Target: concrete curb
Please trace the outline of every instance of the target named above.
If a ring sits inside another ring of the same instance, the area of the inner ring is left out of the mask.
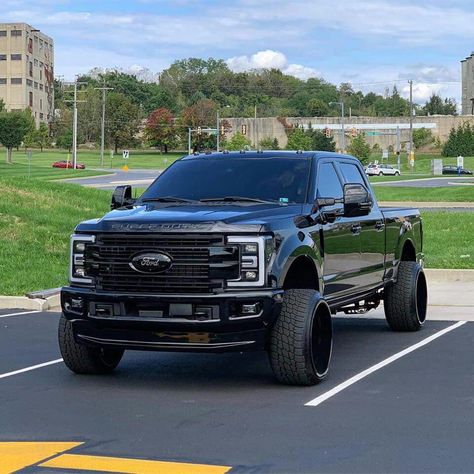
[[[474,282],[474,270],[464,269],[426,269],[425,267],[425,272],[428,282],[438,283],[449,282],[464,282],[469,283]]]
[[[45,311],[55,309],[60,306],[60,295],[56,294],[47,298],[30,298],[23,296],[0,296],[0,309],[21,309],[37,311]]]

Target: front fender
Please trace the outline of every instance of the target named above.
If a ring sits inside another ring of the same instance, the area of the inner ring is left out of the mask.
[[[318,276],[319,284],[319,288],[323,289],[322,270],[322,261],[319,246],[319,242],[315,243],[311,236],[300,231],[284,239],[280,247],[278,248],[275,260],[274,260],[271,272],[278,283],[278,287],[282,287],[288,272],[292,264],[299,258],[305,258],[309,260],[313,266]]]

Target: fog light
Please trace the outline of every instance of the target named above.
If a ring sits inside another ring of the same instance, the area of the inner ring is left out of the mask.
[[[83,242],[76,242],[75,245],[75,250],[78,252],[84,252],[85,250],[85,243]]]
[[[81,298],[71,298],[70,302],[73,309],[82,309],[83,307],[83,299]]]
[[[245,272],[245,279],[248,280],[256,280],[257,278],[257,272],[253,271],[249,271]]]
[[[253,303],[255,304],[242,304],[241,309],[241,314],[244,315],[255,315],[259,313],[259,304],[257,303]]]

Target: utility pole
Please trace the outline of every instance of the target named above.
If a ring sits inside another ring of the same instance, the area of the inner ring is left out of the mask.
[[[217,152],[219,152],[220,146],[220,114],[219,109],[217,109],[216,116],[216,148]]]
[[[255,149],[258,149],[259,143],[258,123],[257,120],[257,104],[255,104],[254,107],[254,118],[255,136]]]
[[[112,90],[113,90],[113,88],[107,87],[105,85],[105,81],[103,87],[96,87],[95,90],[101,90],[102,92],[102,107],[101,130],[101,138],[100,161],[102,167],[104,164],[104,153],[105,131],[105,119],[106,99],[106,95],[107,91]]]
[[[68,84],[74,86],[73,95],[73,100],[65,100],[65,102],[73,102],[73,132],[72,155],[72,164],[73,169],[76,169],[77,163],[77,103],[84,102],[86,101],[81,101],[77,100],[77,86],[80,85],[86,84],[86,82],[78,82],[76,78],[76,82]]]
[[[410,121],[409,120],[410,128],[409,134],[410,144],[410,161],[412,156],[413,150],[413,81],[409,79],[409,87],[410,85],[409,94],[409,103],[410,103],[409,107]]]
[[[329,105],[339,105],[341,108],[341,130],[342,134],[341,139],[341,145],[343,153],[345,153],[346,149],[345,134],[345,127],[344,118],[345,114],[344,109],[344,102],[342,101],[340,102],[329,102]]]

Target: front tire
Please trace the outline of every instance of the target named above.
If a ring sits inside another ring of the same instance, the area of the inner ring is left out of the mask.
[[[60,351],[66,366],[72,371],[78,374],[106,374],[112,372],[118,365],[125,351],[118,349],[94,348],[78,344],[74,338],[72,327],[72,323],[66,319],[64,315],[61,315],[58,331],[58,336]]]
[[[423,269],[419,263],[411,261],[401,261],[399,264],[397,283],[385,288],[384,305],[385,314],[387,322],[392,330],[397,331],[417,331],[422,327],[426,319],[427,307],[427,286],[426,279]]]
[[[317,291],[308,289],[291,289],[285,291],[281,313],[272,330],[269,351],[271,365],[276,379],[282,383],[292,385],[314,385],[324,379],[328,372],[332,348],[332,321],[329,306]]]

